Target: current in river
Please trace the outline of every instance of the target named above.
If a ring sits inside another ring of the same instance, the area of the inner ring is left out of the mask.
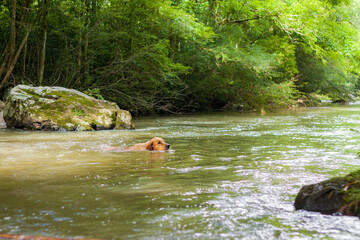
[[[20,130],[0,130],[0,233],[73,238],[127,239],[354,239],[360,239],[360,220],[356,217],[334,216],[304,211],[295,211],[293,205],[297,193],[303,185],[315,183],[334,177],[342,176],[359,169],[360,134],[350,129],[360,129],[360,105],[353,104],[346,106],[333,105],[326,107],[289,110],[261,115],[257,113],[215,112],[175,116],[147,117],[135,119],[136,130],[86,132],[36,132]],[[106,151],[102,149],[111,146],[128,146],[147,141],[156,136],[164,138],[171,146],[171,150],[158,152],[144,151]]]

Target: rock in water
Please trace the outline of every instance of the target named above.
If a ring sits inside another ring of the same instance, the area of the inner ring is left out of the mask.
[[[6,128],[6,124],[3,118],[3,109],[5,108],[5,104],[1,101],[0,102],[0,129],[5,128]]]
[[[0,129],[2,129],[6,128],[6,124],[3,118],[3,111],[1,111],[0,114]]]
[[[1,101],[0,102],[0,111],[1,113],[4,109],[5,108],[5,104]]]
[[[93,130],[116,129],[134,129],[131,115],[128,111],[120,109],[116,103],[103,100],[99,100],[73,89],[68,89],[61,87],[33,87],[25,85],[18,85],[12,89],[5,103],[4,118],[8,128],[22,128],[38,130],[48,130],[52,131],[63,130],[73,131],[74,130]]]
[[[320,212],[324,214],[331,214],[338,213],[343,215],[356,216],[360,217],[360,170],[343,177],[335,178],[315,184],[304,186],[302,187],[297,196],[294,205],[296,210],[302,209],[304,210]]]

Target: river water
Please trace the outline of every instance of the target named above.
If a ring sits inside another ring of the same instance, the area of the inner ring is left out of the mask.
[[[295,211],[293,205],[295,197],[301,186],[344,175],[359,168],[360,135],[349,128],[360,129],[360,105],[350,105],[292,110],[266,114],[224,112],[162,117],[151,117],[135,119],[136,131],[63,132],[35,132],[15,130],[0,130],[0,233],[25,234],[38,236],[99,238],[106,239],[324,239],[360,239],[360,221],[357,217],[328,216],[313,212]],[[163,137],[173,150],[162,152],[139,151],[135,152],[109,152],[101,149],[108,146],[128,146],[148,140],[155,136]]]

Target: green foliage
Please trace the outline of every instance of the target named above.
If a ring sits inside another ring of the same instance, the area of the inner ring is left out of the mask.
[[[343,100],[347,101],[351,99],[352,92],[354,94],[355,85],[357,81],[357,77],[351,72],[347,72],[345,67],[341,64],[337,64],[332,59],[327,60],[327,64],[325,64],[313,55],[304,53],[301,49],[298,49],[297,54],[297,58],[298,68],[300,73],[302,77],[297,83],[299,90],[306,93],[316,92],[316,93],[328,95],[331,99],[336,100]]]
[[[104,100],[104,97],[102,96],[99,88],[94,88],[92,89],[87,89],[84,93],[88,95],[97,99]]]
[[[8,28],[10,24],[11,21],[10,16],[9,10],[5,5],[5,1],[0,1],[0,27],[3,29]]]
[[[73,114],[75,117],[82,116],[84,112],[83,111],[83,110],[76,108],[73,109]]]
[[[313,93],[326,95],[333,99],[349,99],[356,89],[360,70],[360,16],[360,0],[271,0],[267,1],[253,0],[133,0],[129,1],[117,0],[55,0],[49,1],[47,23],[46,58],[43,84],[77,88],[96,98],[116,101],[121,107],[129,110],[135,115],[168,112],[176,112],[233,107],[240,109],[268,109],[291,106],[297,98]],[[40,54],[44,37],[44,6],[41,1],[29,1],[26,17],[17,26],[17,46],[19,46],[27,28],[31,28],[26,50],[23,51],[12,73],[14,81],[6,83],[32,82],[36,86],[39,69]],[[9,41],[11,12],[7,1],[0,0],[0,50],[4,51]],[[27,1],[18,2],[17,11],[19,21],[21,12]]]

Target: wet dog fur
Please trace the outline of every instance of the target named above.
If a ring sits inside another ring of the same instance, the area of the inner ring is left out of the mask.
[[[143,151],[141,150],[156,151],[167,150],[170,148],[170,144],[165,143],[165,142],[162,138],[158,137],[155,137],[145,143],[134,144],[136,145],[129,147],[113,147],[105,148],[105,150],[119,150],[119,149],[127,151]]]

